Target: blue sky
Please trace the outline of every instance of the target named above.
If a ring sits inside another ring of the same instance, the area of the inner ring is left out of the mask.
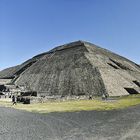
[[[73,41],[79,40],[83,40],[91,42],[128,58],[135,62],[140,64],[140,0],[0,0],[0,62],[0,69],[19,64],[39,53],[46,51],[56,46]]]

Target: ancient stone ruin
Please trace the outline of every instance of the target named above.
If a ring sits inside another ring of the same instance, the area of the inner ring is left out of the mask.
[[[55,96],[56,97],[70,97],[74,96],[78,97],[83,96],[90,97],[107,95],[108,96],[119,96],[132,94],[136,94],[140,93],[140,66],[137,64],[131,61],[108,50],[102,48],[90,43],[82,41],[79,41],[71,43],[65,45],[59,46],[47,52],[38,55],[20,65],[6,69],[0,72],[0,82],[5,85],[23,87],[27,89],[25,90],[36,91],[38,96],[47,97]]]

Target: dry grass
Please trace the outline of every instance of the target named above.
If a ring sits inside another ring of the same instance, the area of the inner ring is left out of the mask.
[[[103,110],[107,110],[120,109],[128,107],[133,106],[140,104],[140,96],[138,95],[134,95],[136,96],[131,96],[119,98],[116,99],[118,100],[105,101],[94,99],[96,100],[89,100],[71,101],[56,102],[39,103],[26,105],[22,104],[18,104],[13,106],[11,102],[5,101],[0,101],[0,105],[2,106],[11,107],[18,109],[25,110],[31,112],[45,113],[56,112],[67,112],[82,111],[99,110],[97,111]]]

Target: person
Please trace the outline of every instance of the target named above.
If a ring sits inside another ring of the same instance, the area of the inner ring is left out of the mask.
[[[92,96],[90,94],[89,99],[90,100],[92,100]]]
[[[14,105],[18,104],[17,103],[17,99],[14,94],[12,97],[13,106]]]
[[[102,96],[102,100],[107,100],[107,96],[108,98],[107,94],[103,94]]]

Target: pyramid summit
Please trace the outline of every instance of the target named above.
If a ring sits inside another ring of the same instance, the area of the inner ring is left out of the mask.
[[[20,65],[13,67],[0,71],[0,81],[8,80],[8,82],[17,86],[24,86],[29,89],[37,92],[39,96],[63,96],[61,97],[68,96],[100,96],[104,95],[111,96],[119,96],[132,94],[136,94],[140,93],[140,66],[137,64],[131,61],[126,58],[88,42],[82,41],[78,41],[59,46],[47,52],[37,55],[30,59]]]

